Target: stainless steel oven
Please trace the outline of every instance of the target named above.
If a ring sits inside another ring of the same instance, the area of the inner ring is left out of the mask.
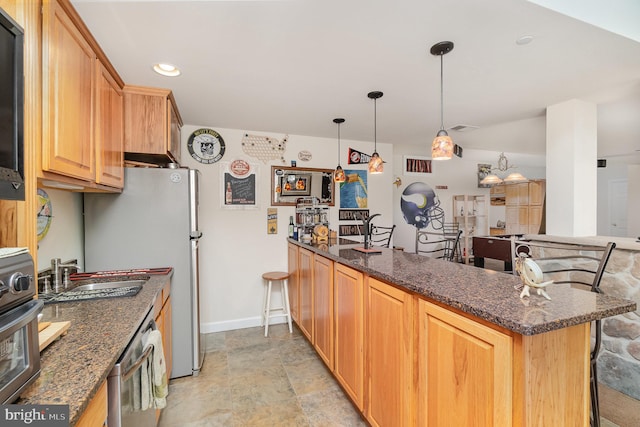
[[[32,257],[23,249],[1,248],[0,253],[0,403],[11,403],[17,399],[22,391],[37,378],[40,372],[40,359],[38,335],[38,315],[41,311],[43,306],[42,301],[32,299],[35,295],[34,266]]]
[[[145,409],[141,397],[141,372],[146,366],[152,355],[151,347],[145,348],[146,336],[151,330],[157,329],[153,316],[153,309],[151,309],[122,355],[108,376],[108,417],[109,427],[156,427],[156,409],[152,406]]]

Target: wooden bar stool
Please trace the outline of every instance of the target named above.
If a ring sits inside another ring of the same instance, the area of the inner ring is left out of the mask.
[[[269,319],[272,317],[285,315],[287,319],[290,333],[292,333],[292,323],[289,300],[288,293],[288,282],[289,272],[273,271],[262,274],[262,278],[267,281],[267,289],[264,296],[262,319],[262,323],[265,327],[265,337],[269,336],[268,335]],[[271,308],[271,297],[272,283],[276,282],[281,284],[282,305],[281,307]],[[273,314],[270,312],[280,310],[283,312]]]

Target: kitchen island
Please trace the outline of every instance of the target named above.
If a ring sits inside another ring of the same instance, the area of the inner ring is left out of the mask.
[[[326,244],[308,245],[289,239],[290,296],[294,319],[357,407],[372,425],[524,425],[589,425],[589,368],[590,322],[635,310],[634,302],[557,285],[548,288],[551,301],[537,295],[524,299],[519,298],[520,280],[512,275],[383,248],[380,254],[364,254],[352,249],[361,245]]]
[[[163,292],[169,288],[171,274],[147,276],[143,275],[129,276],[128,279],[143,279],[148,280],[134,297],[109,298],[44,305],[42,321],[58,322],[65,321],[71,322],[68,332],[41,352],[41,370],[39,378],[24,391],[16,404],[44,404],[69,405],[69,421],[71,426],[76,425],[94,397],[103,390],[109,373],[142,322]],[[77,281],[78,285],[85,283],[86,281]],[[123,280],[122,276],[114,280]]]

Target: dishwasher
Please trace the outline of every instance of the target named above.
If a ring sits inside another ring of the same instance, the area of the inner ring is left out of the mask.
[[[153,316],[153,307],[147,315],[132,339],[108,376],[108,427],[156,427],[156,410],[153,406],[143,411],[140,398],[141,386],[141,372],[147,364],[147,360],[152,357],[152,347],[144,348],[146,337],[150,331],[157,329]]]

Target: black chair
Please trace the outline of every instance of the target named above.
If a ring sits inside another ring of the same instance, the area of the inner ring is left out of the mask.
[[[454,261],[456,253],[458,252],[460,237],[462,233],[462,230],[458,230],[455,234],[446,234],[441,231],[424,231],[416,228],[415,253],[449,261]]]
[[[388,227],[372,225],[370,232],[370,242],[372,246],[385,247],[389,247],[392,236],[396,226],[395,225]]]
[[[603,246],[580,244],[572,244],[519,240],[512,236],[511,240],[512,256],[514,266],[519,253],[523,252],[536,262],[542,271],[544,280],[553,280],[555,284],[569,284],[573,287],[582,289],[601,294],[600,283],[611,254],[616,245],[612,241]],[[595,320],[592,325],[592,341],[590,355],[590,388],[591,410],[591,427],[600,427],[600,425],[597,367],[597,358],[601,345],[602,333],[600,320]],[[517,275],[515,267],[513,275]]]

